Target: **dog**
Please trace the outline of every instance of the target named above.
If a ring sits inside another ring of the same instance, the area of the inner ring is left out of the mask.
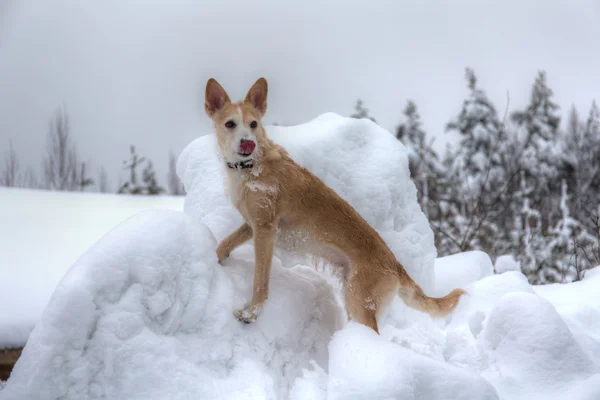
[[[443,298],[428,297],[418,284],[411,278],[375,229],[369,225],[353,207],[310,171],[296,164],[285,149],[270,140],[261,121],[267,110],[268,85],[266,79],[260,77],[250,89],[243,101],[232,102],[224,88],[213,78],[207,81],[205,95],[205,112],[213,120],[220,155],[226,165],[229,196],[245,222],[217,245],[216,253],[220,264],[239,246],[253,238],[255,253],[255,267],[252,300],[246,308],[234,311],[234,315],[241,321],[248,323],[255,321],[269,295],[269,282],[272,259],[275,247],[301,254],[309,254],[333,266],[342,277],[343,293],[348,318],[368,326],[379,334],[377,318],[396,292],[409,307],[426,312],[435,317],[442,317],[453,311],[465,290],[455,289]]]

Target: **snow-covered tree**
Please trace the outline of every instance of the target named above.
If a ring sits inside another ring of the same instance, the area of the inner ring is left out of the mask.
[[[117,193],[124,193],[138,195],[156,195],[166,191],[162,187],[158,185],[155,172],[151,161],[147,161],[145,157],[139,157],[135,150],[135,146],[131,145],[130,148],[130,161],[124,161],[124,169],[129,170],[130,176],[129,180],[121,185]],[[137,168],[141,166],[144,162],[148,163],[142,172],[142,184],[138,183]]]
[[[143,172],[143,181],[145,184],[144,193],[148,195],[157,195],[165,191],[165,189],[158,185],[155,171],[154,171],[152,162],[148,161],[147,165]]]
[[[120,186],[118,193],[137,194],[143,194],[143,187],[138,183],[137,172],[137,168],[147,159],[138,156],[135,150],[135,146],[131,145],[130,148],[130,161],[123,161],[124,165],[124,169],[129,170],[129,174],[130,176],[129,181],[127,181]]]
[[[364,105],[362,100],[358,99],[355,106],[355,111],[354,113],[350,115],[350,117],[358,119],[366,118],[372,120],[370,121],[376,122],[375,118],[369,115],[369,109],[367,109]]]
[[[496,179],[500,178],[498,168],[502,166],[500,146],[504,139],[504,131],[502,122],[499,117],[494,106],[483,90],[477,86],[477,79],[473,70],[466,68],[466,78],[470,95],[464,100],[462,108],[458,116],[449,122],[446,127],[446,131],[454,131],[458,133],[460,138],[460,145],[452,157],[454,161],[452,168],[460,181],[470,186],[470,190],[477,192],[481,189],[481,185],[487,186],[493,184]]]
[[[432,141],[428,141],[426,132],[422,129],[422,123],[415,103],[411,100],[409,100],[404,110],[404,114],[406,121],[398,126],[396,132],[396,136],[405,146],[409,152],[409,165],[411,176],[417,187],[418,191],[418,198],[424,212],[429,216],[430,210],[430,198],[436,199],[436,193],[438,178],[441,172],[441,167],[439,163],[439,158],[432,146]]]
[[[437,228],[440,240],[454,247],[457,252],[479,247],[493,254],[499,241],[499,219],[504,217],[501,211],[505,209],[507,185],[511,184],[512,175],[507,169],[507,143],[503,123],[498,116],[496,109],[483,90],[478,87],[475,73],[470,69],[466,69],[466,77],[469,94],[463,103],[460,113],[447,124],[446,131],[459,133],[458,147],[447,151],[444,161],[446,167],[445,178],[446,193],[439,203],[445,215]]]

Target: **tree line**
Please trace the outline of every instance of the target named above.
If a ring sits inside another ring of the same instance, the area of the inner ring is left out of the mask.
[[[500,113],[478,84],[475,72],[467,67],[465,76],[468,92],[459,113],[446,124],[445,131],[458,133],[459,142],[448,146],[442,156],[432,147],[432,140],[424,130],[416,104],[409,100],[404,109],[404,121],[398,125],[395,134],[408,150],[411,176],[418,190],[418,200],[435,234],[436,245],[440,256],[477,249],[487,252],[493,259],[502,255],[512,255],[532,284],[539,284],[582,280],[586,269],[600,265],[600,110],[593,100],[586,117],[582,118],[574,106],[570,111],[565,129],[561,131],[561,118],[559,106],[555,102],[544,71],[538,73],[531,88],[529,103],[524,109],[508,113],[508,95],[506,110]],[[353,117],[374,119],[359,99]]]
[[[435,234],[436,245],[440,256],[476,249],[484,250],[494,259],[502,255],[511,255],[521,266],[522,270],[533,284],[580,280],[587,269],[600,264],[600,111],[595,101],[591,101],[590,109],[583,118],[574,106],[569,112],[565,128],[561,129],[561,113],[543,70],[538,73],[531,87],[529,103],[525,108],[508,113],[508,95],[506,108],[499,112],[478,83],[475,72],[467,67],[465,76],[468,93],[458,113],[448,121],[444,131],[457,133],[459,141],[446,147],[444,154],[440,154],[433,148],[433,138],[425,131],[415,102],[409,99],[403,111],[403,120],[395,129],[395,135],[408,150],[411,176],[418,190],[418,200]],[[102,192],[111,191],[106,171],[102,166],[93,176],[87,163],[83,162],[73,139],[67,109],[63,106],[56,111],[49,124],[41,178],[30,168],[23,172],[11,143],[6,151],[0,177],[0,186],[24,187],[68,191],[96,190]],[[175,171],[176,156],[170,152],[166,189],[160,185],[151,161],[138,154],[132,145],[122,167],[129,173],[126,182],[119,184],[116,193],[139,195],[184,194],[183,187]],[[359,98],[351,117],[376,120]]]
[[[22,172],[18,157],[11,143],[4,156],[4,167],[0,176],[0,186],[30,188],[60,191],[84,191],[93,190],[105,193],[112,192],[105,167],[98,168],[95,179],[86,162],[82,161],[72,134],[68,113],[66,107],[61,105],[50,120],[40,179],[32,168]],[[139,157],[133,145],[129,148],[130,154],[129,159],[123,161],[123,168],[128,171],[128,179],[123,183],[119,183],[116,193],[138,195],[155,195],[166,193],[173,195],[184,195],[183,186],[176,173],[176,156],[170,151],[166,189],[159,184],[152,161],[144,157]],[[141,168],[141,177],[138,176]]]

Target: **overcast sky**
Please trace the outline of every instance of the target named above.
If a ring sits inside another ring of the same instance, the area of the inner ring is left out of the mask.
[[[359,96],[384,128],[392,130],[402,118],[402,111],[407,99],[415,99],[428,132],[438,137],[439,149],[448,136],[442,132],[446,122],[458,112],[465,94],[464,67],[474,67],[481,85],[502,112],[506,105],[506,92],[510,92],[510,109],[520,108],[527,102],[530,87],[538,69],[546,69],[550,85],[564,112],[574,103],[585,116],[593,98],[600,100],[600,2],[596,0],[558,0],[446,1],[442,0],[386,1],[141,1],[110,1],[0,0],[0,158],[11,139],[24,164],[39,168],[45,144],[49,118],[62,102],[67,106],[80,153],[95,169],[104,164],[109,172],[112,189],[116,189],[118,168],[128,153],[129,144],[136,144],[140,153],[153,159],[163,184],[169,148],[178,153],[196,137],[210,132],[211,125],[202,108],[205,81],[212,76],[221,82],[233,98],[242,98],[255,79],[264,75],[270,83],[269,109],[265,122],[302,123],[330,110],[348,116]]]

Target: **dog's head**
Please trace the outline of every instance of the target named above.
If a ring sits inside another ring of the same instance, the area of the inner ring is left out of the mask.
[[[226,161],[234,163],[259,158],[266,139],[266,135],[261,120],[267,109],[267,96],[268,90],[267,81],[263,78],[258,79],[249,91],[244,101],[232,103],[227,93],[217,81],[211,78],[207,81],[205,97],[205,110],[208,116],[213,120],[216,132],[218,144],[222,154]]]

